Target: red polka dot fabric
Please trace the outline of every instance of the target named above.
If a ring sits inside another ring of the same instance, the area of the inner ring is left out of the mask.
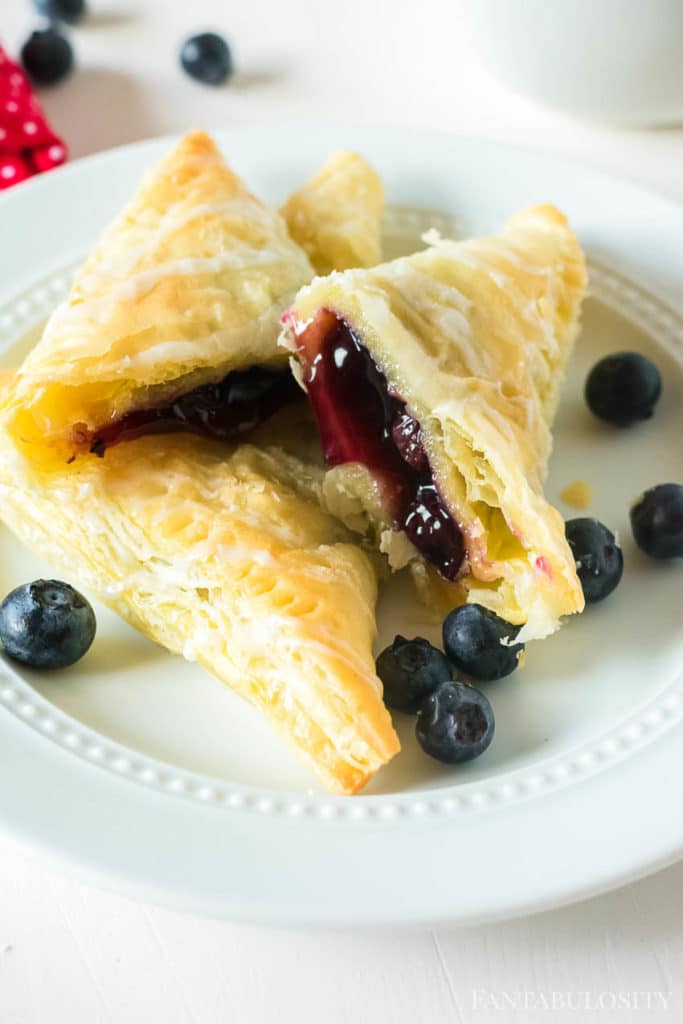
[[[68,154],[65,144],[51,129],[40,106],[32,92],[29,81],[22,68],[10,59],[0,45],[0,190],[10,187],[38,173],[49,170],[65,162]]]

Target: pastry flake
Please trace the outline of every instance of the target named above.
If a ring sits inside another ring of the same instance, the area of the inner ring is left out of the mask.
[[[340,150],[333,153],[318,172],[303,186],[292,194],[281,209],[291,236],[306,252],[317,274],[321,275],[356,267],[372,267],[381,260],[381,220],[384,204],[384,192],[380,177],[362,156],[351,151]]]
[[[34,461],[63,462],[90,449],[99,430],[134,412],[168,404],[195,388],[221,381],[230,371],[285,363],[276,346],[280,313],[297,289],[312,279],[313,271],[302,249],[291,240],[282,217],[251,194],[225,162],[209,136],[196,132],[185,137],[143,180],[134,199],[106,231],[77,276],[67,300],[51,316],[39,343],[22,365],[5,404],[3,416],[7,431]]]
[[[48,559],[142,632],[171,651],[197,661],[263,712],[283,739],[315,770],[325,785],[336,792],[353,794],[400,749],[384,701],[372,654],[376,581],[370,560],[350,539],[341,523],[322,509],[319,499],[322,473],[278,448],[231,447],[187,435],[143,438],[113,447],[104,460],[87,454],[69,466],[46,471],[29,464],[5,433],[0,433],[1,518],[26,545]]]
[[[550,428],[565,366],[577,332],[580,306],[587,284],[584,255],[564,216],[552,206],[541,206],[516,214],[498,236],[457,242],[430,236],[427,250],[370,269],[334,273],[302,289],[287,316],[282,340],[300,362],[330,471],[325,490],[327,504],[354,528],[363,517],[386,549],[388,531],[402,530],[412,542],[412,563],[421,596],[442,611],[464,600],[479,603],[522,628],[520,641],[544,636],[556,630],[561,616],[583,610],[583,597],[560,514],[544,499],[542,485],[551,446]]]

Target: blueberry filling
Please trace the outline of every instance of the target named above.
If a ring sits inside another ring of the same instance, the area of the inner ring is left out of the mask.
[[[411,416],[403,400],[390,390],[386,377],[349,326],[329,310],[322,310],[296,340],[304,365],[304,381],[317,424],[326,461],[330,466],[357,461],[366,466],[377,481],[394,530],[404,531],[415,547],[449,581],[456,577],[465,558],[463,535],[440,495],[429,463],[419,422]]]
[[[161,407],[133,411],[100,430],[93,440],[90,451],[102,457],[107,448],[122,441],[131,440],[146,434],[185,431],[220,440],[229,441],[243,438],[284,406],[299,399],[301,392],[289,370],[276,370],[256,366],[244,371],[233,371],[217,383],[201,386],[181,396],[171,403]]]

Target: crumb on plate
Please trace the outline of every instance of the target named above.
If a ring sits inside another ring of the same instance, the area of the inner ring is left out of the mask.
[[[576,480],[568,485],[560,494],[561,500],[568,505],[579,510],[585,510],[590,507],[592,500],[592,486],[585,480]]]

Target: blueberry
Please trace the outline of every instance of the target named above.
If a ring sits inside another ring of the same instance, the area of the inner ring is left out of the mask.
[[[59,668],[69,666],[81,658],[89,648],[95,636],[96,624],[94,612],[88,601],[70,585],[60,581],[40,579],[16,588],[4,600],[0,606],[0,639],[7,654],[14,659],[34,667],[45,668]]]
[[[593,518],[576,518],[566,522],[565,529],[566,537],[575,560],[577,573],[582,586],[585,600],[587,604],[595,603],[604,599],[615,589],[621,578],[623,570],[623,556],[613,534],[604,524]]]
[[[649,359],[637,353],[625,352],[610,355],[599,361],[590,372],[586,381],[585,397],[590,410],[599,418],[615,425],[626,426],[651,417],[661,393],[661,378],[658,369]]]
[[[226,81],[233,73],[233,63],[230,49],[226,41],[220,36],[214,33],[208,32],[191,37],[183,44],[180,57],[183,68],[192,77],[206,84],[219,85]]]
[[[397,412],[391,428],[392,438],[403,460],[413,469],[417,472],[424,472],[430,467],[424,446],[423,435],[419,422],[412,417],[406,412]]]
[[[53,84],[64,78],[71,71],[73,64],[73,52],[69,41],[54,28],[50,27],[45,29],[32,32],[21,51],[21,61],[27,73],[33,82],[40,84]]]
[[[86,7],[85,0],[33,0],[38,13],[55,21],[62,21],[70,24],[74,24],[81,20],[85,13]]]
[[[665,559],[683,556],[683,484],[666,483],[655,486],[644,493],[631,508],[630,517],[633,534],[637,545],[647,554],[654,558]]]
[[[408,538],[414,545],[439,571],[444,578],[450,580],[455,579],[461,567],[465,553],[462,533],[444,503],[434,483],[430,481],[420,483],[400,525]]]
[[[416,735],[422,749],[432,757],[449,764],[457,764],[476,758],[486,750],[493,737],[495,726],[493,711],[489,701],[480,691],[469,685],[457,681],[443,683],[435,692],[425,698],[419,709],[416,727]]]
[[[524,644],[509,643],[516,638],[520,627],[510,624],[491,611],[477,604],[467,604],[450,611],[443,624],[443,636],[444,650],[455,667],[467,675],[485,681],[491,681],[508,675],[518,667],[518,655],[524,650]]]
[[[434,691],[438,685],[451,678],[451,668],[444,654],[424,639],[419,637],[409,641],[401,636],[396,636],[392,644],[379,655],[376,665],[377,673],[383,683],[385,704],[392,709],[414,714],[425,697]]]

